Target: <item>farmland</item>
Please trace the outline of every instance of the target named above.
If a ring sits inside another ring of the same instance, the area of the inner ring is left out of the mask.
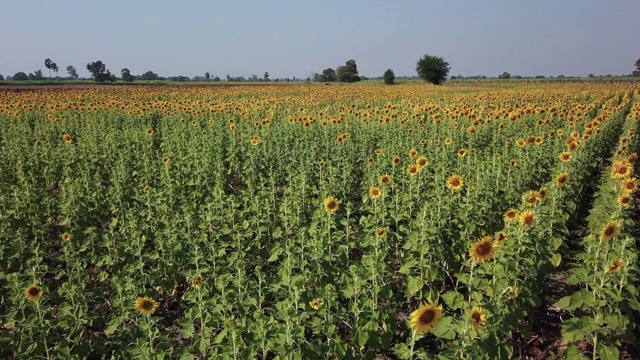
[[[560,313],[554,347],[543,357],[616,359],[627,355],[638,326],[637,173],[640,118],[640,87],[635,83],[513,83],[470,86],[429,86],[424,84],[331,86],[313,85],[104,87],[0,92],[0,358],[128,358],[233,359],[388,358],[493,359],[525,356],[523,346],[546,308]]]

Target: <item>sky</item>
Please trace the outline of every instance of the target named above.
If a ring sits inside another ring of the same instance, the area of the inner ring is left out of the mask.
[[[0,0],[0,74],[6,76],[21,71],[28,73],[40,69],[48,76],[43,60],[50,57],[60,68],[59,76],[66,76],[66,66],[73,65],[82,77],[88,77],[87,63],[100,59],[114,74],[126,67],[136,76],[150,70],[162,76],[203,76],[206,71],[213,77],[262,75],[269,71],[270,78],[305,77],[330,67],[334,69],[352,58],[356,61],[360,75],[379,77],[390,67],[397,76],[414,76],[417,59],[426,54],[443,57],[451,66],[450,75],[479,75],[496,76],[506,71],[513,75],[573,76],[630,74],[640,54],[640,0],[456,0],[442,1],[420,0],[230,0],[107,0]]]

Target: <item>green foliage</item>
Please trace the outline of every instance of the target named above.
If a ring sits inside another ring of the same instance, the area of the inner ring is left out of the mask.
[[[157,74],[152,71],[148,71],[143,74],[142,73],[141,79],[143,80],[150,81],[159,80],[159,78],[158,74]]]
[[[66,67],[67,72],[72,79],[77,79],[79,76],[77,72],[77,71],[74,66],[70,65]]]
[[[383,77],[384,84],[389,85],[393,85],[395,80],[395,75],[392,69],[388,69],[384,72]]]
[[[444,83],[451,68],[448,63],[441,57],[426,54],[421,58],[419,59],[416,66],[416,70],[420,78],[435,85],[440,85]]]
[[[99,60],[94,62],[86,64],[87,70],[91,73],[91,77],[97,82],[115,82],[115,75],[112,75],[109,70],[106,70],[106,65],[101,61]]]
[[[339,82],[357,82],[361,80],[358,74],[357,66],[355,60],[351,59],[346,62],[344,66],[339,66],[336,70],[336,77]]]
[[[14,74],[12,78],[13,81],[25,81],[29,80],[29,78],[27,74],[23,72],[18,72]]]
[[[132,82],[135,80],[134,76],[132,76],[129,69],[127,68],[123,68],[121,71],[121,77],[124,82]]]
[[[510,79],[511,77],[510,73],[505,71],[506,72],[503,72],[500,76],[499,74],[499,78],[504,79]]]

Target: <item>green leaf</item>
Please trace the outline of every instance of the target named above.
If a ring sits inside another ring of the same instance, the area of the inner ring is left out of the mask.
[[[462,308],[465,304],[464,298],[462,294],[461,294],[456,291],[449,291],[445,293],[440,296],[448,307],[454,310]]]
[[[213,343],[215,344],[219,344],[223,341],[227,334],[227,329],[225,328],[216,336]]]
[[[558,253],[554,253],[551,258],[550,260],[552,265],[555,267],[557,267],[560,265],[562,258],[560,254]]]
[[[410,276],[409,275],[407,289],[409,295],[412,295],[418,292],[422,288],[424,284],[421,279]]]
[[[432,332],[436,337],[444,339],[454,339],[456,336],[455,326],[453,324],[453,320],[449,317],[445,317],[439,320],[433,329]]]
[[[598,354],[602,360],[616,360],[620,359],[620,357],[619,350],[615,347],[598,344],[597,350],[598,348]]]
[[[588,360],[588,358],[583,355],[577,347],[576,345],[571,345],[567,347],[566,355],[566,359],[577,360]]]

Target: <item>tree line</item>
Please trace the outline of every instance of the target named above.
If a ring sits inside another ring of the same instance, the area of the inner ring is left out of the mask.
[[[359,75],[355,59],[350,59],[343,65],[339,66],[334,69],[330,67],[319,73],[314,73],[306,79],[297,79],[294,75],[293,79],[274,79],[273,82],[286,81],[311,81],[329,83],[335,82],[354,83],[368,78]],[[426,54],[416,62],[416,71],[419,77],[425,81],[438,85],[442,84],[446,81],[451,67],[442,57]],[[136,80],[143,80],[147,81],[164,80],[181,82],[188,81],[208,81],[219,82],[224,80],[217,76],[211,78],[210,73],[206,72],[203,77],[197,76],[191,78],[187,76],[161,77],[152,71],[148,71],[141,75],[132,75],[128,68],[123,68],[120,72],[120,80],[124,82],[132,82]],[[116,82],[119,78],[110,71],[102,61],[97,61],[87,63],[86,67],[91,75],[91,79],[97,82]],[[21,81],[34,80],[46,80],[41,70],[37,70],[31,73],[18,72],[11,76],[7,76],[7,80]],[[241,82],[248,81],[253,82],[272,81],[266,71],[260,79],[256,74],[248,78],[226,75],[225,82]],[[58,74],[59,68],[57,64],[49,58],[45,58],[44,65],[49,71],[49,80],[53,73]],[[395,83],[395,75],[392,69],[387,69],[382,76],[384,83],[390,85]],[[75,67],[70,65],[65,68],[70,79],[77,80],[79,76]],[[640,58],[634,63],[635,69],[630,76],[640,77]],[[451,79],[485,79],[487,76],[452,76]],[[498,75],[498,79],[512,79],[510,72],[504,72]],[[512,78],[520,79],[527,78],[517,75]],[[544,76],[540,75],[535,79],[544,79]],[[0,74],[0,81],[6,80]],[[589,78],[594,78],[594,74],[589,74]],[[563,74],[556,78],[566,78]]]

